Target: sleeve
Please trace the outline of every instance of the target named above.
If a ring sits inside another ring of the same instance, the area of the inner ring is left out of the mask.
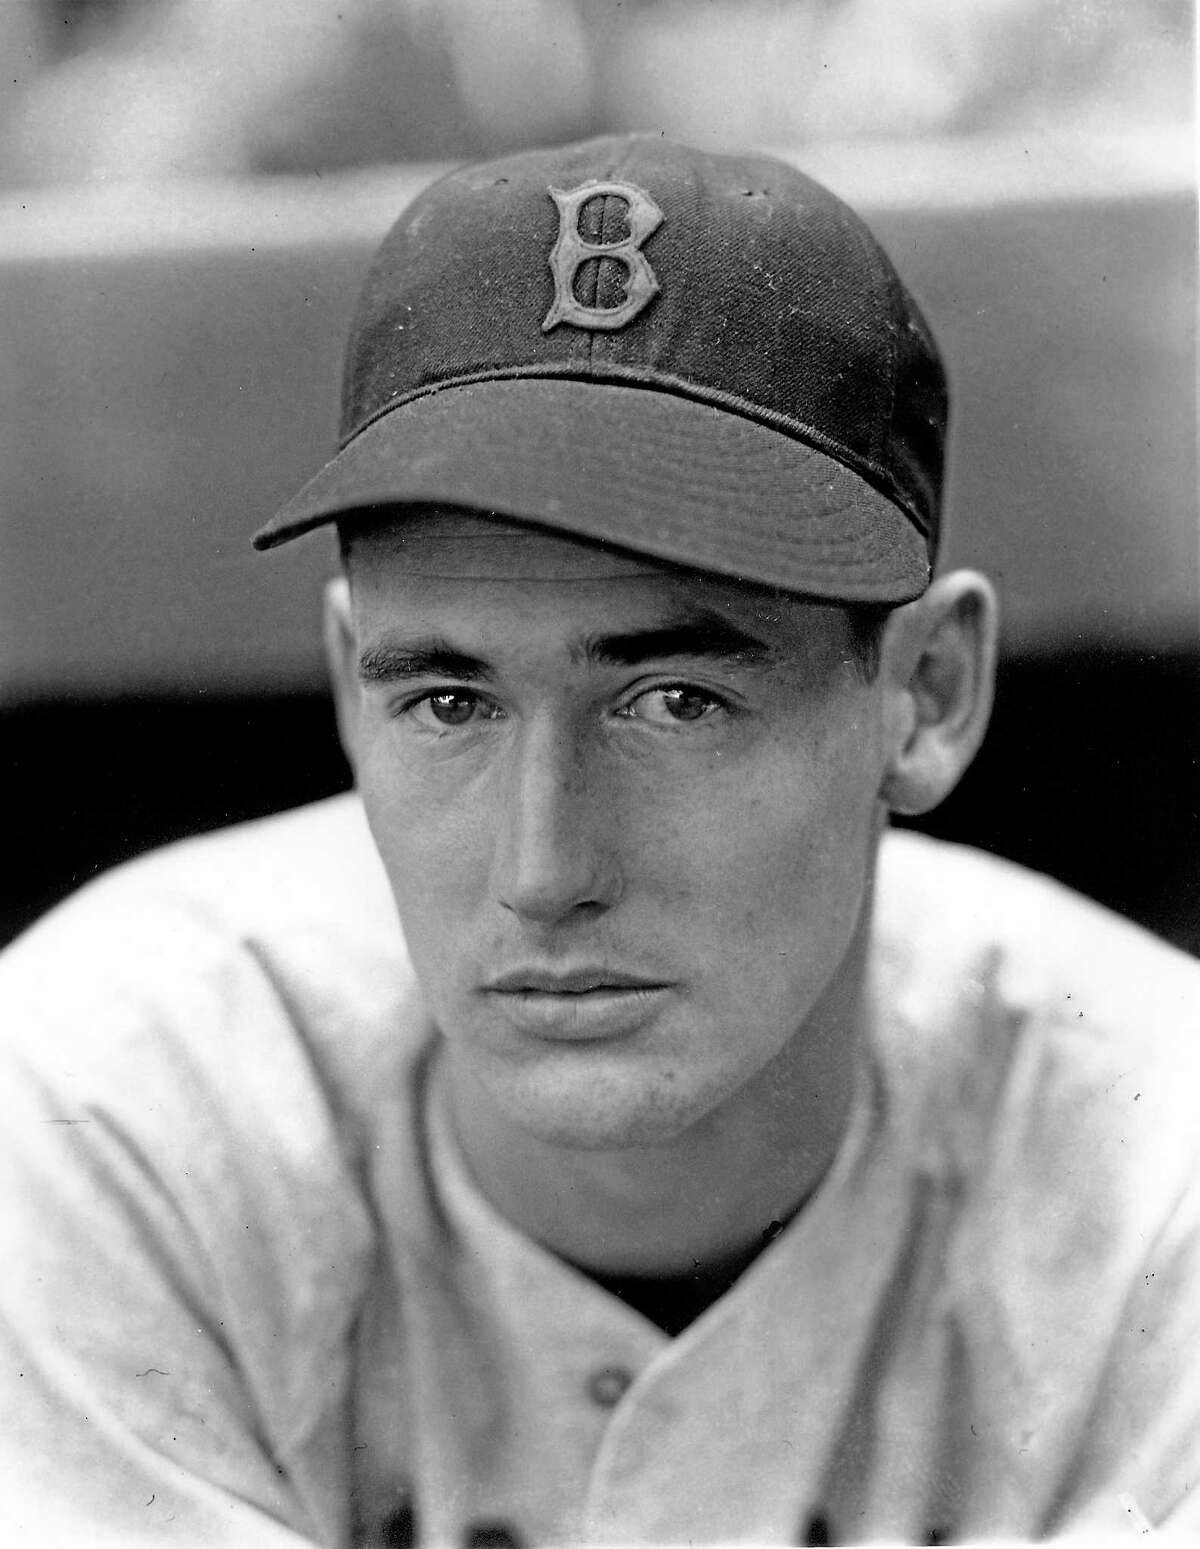
[[[175,1544],[267,1549],[345,1542],[349,1530],[345,1462],[350,1335],[366,1251],[366,1227],[331,1117],[290,1018],[252,954],[232,951],[167,913],[145,929],[90,932],[43,925],[0,964],[0,1521],[21,1544]]]

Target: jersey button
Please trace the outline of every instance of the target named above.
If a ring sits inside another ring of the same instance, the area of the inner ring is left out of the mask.
[[[602,1408],[611,1408],[615,1407],[633,1382],[633,1375],[627,1369],[619,1367],[608,1367],[597,1370],[590,1376],[587,1386],[588,1395],[593,1402]]]

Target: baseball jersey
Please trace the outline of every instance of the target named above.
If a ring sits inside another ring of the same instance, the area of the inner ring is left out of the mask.
[[[850,1119],[833,1165],[810,1201],[725,1293],[674,1337],[499,1216],[468,1171],[449,1123],[441,1057],[357,800],[350,796],[159,851],[88,886],[0,956],[3,1123],[0,1135],[0,1518],[16,1542],[295,1548],[300,1545],[948,1541],[1200,1525],[1200,968],[1190,959],[1047,880],[982,854],[895,832],[882,843],[868,973],[868,1022]]]

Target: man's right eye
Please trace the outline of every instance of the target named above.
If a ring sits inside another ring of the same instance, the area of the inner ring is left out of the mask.
[[[499,708],[491,701],[470,690],[442,689],[425,695],[404,707],[405,713],[426,729],[437,730],[460,728],[481,720],[491,720],[499,717]]]

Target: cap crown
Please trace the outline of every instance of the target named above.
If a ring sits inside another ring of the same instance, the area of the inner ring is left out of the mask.
[[[943,370],[929,328],[870,231],[846,205],[810,179],[775,159],[704,154],[651,136],[605,138],[562,149],[523,153],[449,174],[408,206],[387,237],[368,274],[348,345],[341,428],[343,447],[377,417],[406,402],[454,384],[490,380],[562,377],[655,389],[718,406],[828,453],[898,505],[934,547],[937,535],[947,404]]]

